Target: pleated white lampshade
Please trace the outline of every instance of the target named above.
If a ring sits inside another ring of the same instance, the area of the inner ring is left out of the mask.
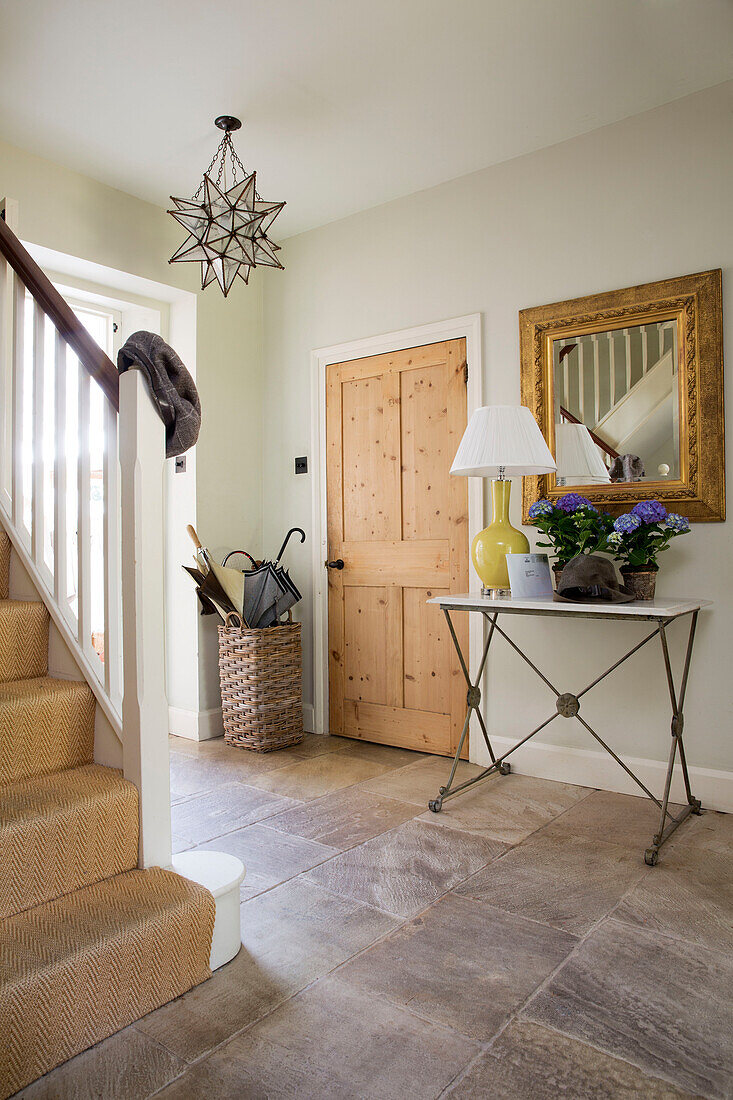
[[[504,477],[547,473],[556,470],[556,464],[530,409],[522,406],[495,405],[483,407],[474,411],[465,431],[451,468],[451,474],[466,476],[500,477],[500,470]]]
[[[558,478],[565,478],[565,484],[578,484],[609,483],[610,476],[597,445],[593,441],[589,431],[584,424],[560,423],[556,425],[557,468]]]

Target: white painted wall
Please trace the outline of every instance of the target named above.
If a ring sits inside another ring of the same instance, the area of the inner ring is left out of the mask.
[[[733,83],[728,83],[575,139],[288,239],[283,255],[286,271],[266,280],[264,303],[265,394],[263,531],[265,546],[276,548],[283,530],[296,523],[311,533],[311,477],[293,474],[293,457],[309,452],[309,352],[315,348],[480,310],[484,319],[484,402],[519,403],[518,312],[521,308],[720,266],[724,269],[725,351],[733,363],[733,220],[730,209],[730,181],[733,176]],[[716,607],[701,617],[694,672],[687,696],[689,762],[716,774],[699,777],[705,799],[733,803],[732,701],[727,685],[733,638],[733,567],[726,524],[700,524],[667,552],[659,579],[659,594],[696,595],[716,600]],[[644,651],[626,671],[619,671],[584,701],[585,716],[622,751],[649,761],[647,773],[667,757],[670,718],[662,703],[665,681],[659,652]],[[640,629],[624,624],[568,623],[521,619],[513,633],[567,690],[578,690],[638,639]],[[554,707],[553,697],[541,683],[528,678],[515,655],[498,645],[488,672],[486,706],[491,730],[508,738],[540,722]],[[312,702],[309,546],[292,545],[291,571],[304,592],[305,702]],[[600,776],[605,786],[613,784],[594,757],[547,751],[543,754],[558,774]],[[542,738],[544,745],[592,750],[578,723],[558,719]],[[517,758],[527,771],[539,767],[536,755]],[[681,658],[681,630],[673,629],[675,657]],[[514,522],[519,522],[519,485],[513,494]],[[727,410],[731,426],[733,385],[728,387]]]
[[[196,293],[196,315],[193,324],[171,298],[169,308],[171,342],[176,346],[178,339],[195,348],[197,382],[203,406],[202,432],[186,474],[175,475],[176,497],[170,513],[172,539],[176,539],[181,561],[190,559],[192,548],[182,526],[195,520],[202,538],[220,554],[230,547],[244,545],[255,555],[261,554],[262,433],[261,418],[261,284],[255,277],[248,287],[238,284],[225,302],[215,287],[200,293],[197,265],[168,265],[168,258],[180,244],[182,230],[161,208],[0,142],[0,193],[19,200],[19,233],[24,241],[138,277],[137,292],[140,278],[155,281],[147,293],[154,299],[159,283]],[[174,585],[176,595],[171,597],[186,605],[174,611],[177,640],[183,629],[192,653],[199,652],[199,674],[178,676],[176,667],[169,669],[170,702],[184,733],[197,729],[202,711],[207,729],[215,726],[219,707],[215,631],[209,621],[196,618],[193,585]],[[196,514],[181,515],[187,500]],[[105,282],[101,269],[95,280]]]

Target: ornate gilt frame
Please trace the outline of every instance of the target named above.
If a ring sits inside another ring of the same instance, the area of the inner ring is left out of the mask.
[[[522,403],[531,409],[554,454],[554,423],[552,394],[551,347],[555,338],[676,318],[679,347],[680,423],[680,480],[575,487],[602,509],[617,514],[643,499],[656,499],[693,521],[723,521],[725,517],[724,420],[723,389],[722,279],[719,269],[523,310],[519,312]],[[529,504],[542,497],[557,498],[568,490],[557,486],[554,474],[523,478],[523,520],[527,524]]]

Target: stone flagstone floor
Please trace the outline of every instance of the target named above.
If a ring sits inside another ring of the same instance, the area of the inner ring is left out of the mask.
[[[378,1098],[382,1100],[491,1098],[726,1097],[733,1096],[733,816],[709,812],[686,823],[665,848],[657,868],[646,868],[641,855],[656,826],[656,812],[647,800],[515,775],[496,778],[447,804],[439,817],[426,811],[426,802],[447,775],[447,760],[342,739],[310,737],[291,750],[261,756],[226,747],[221,740],[199,744],[172,738],[172,814],[175,848],[209,847],[236,853],[248,867],[241,893],[242,950],[237,958],[199,987],[62,1066],[23,1091],[24,1100],[104,1100],[260,1098]],[[478,769],[462,764],[466,778]]]

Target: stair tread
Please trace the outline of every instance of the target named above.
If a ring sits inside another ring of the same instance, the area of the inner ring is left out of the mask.
[[[0,530],[0,599],[6,599],[8,595],[9,576],[11,547],[10,539],[4,531]]]
[[[32,697],[42,698],[57,694],[73,696],[84,695],[93,699],[93,694],[86,681],[70,680],[47,676],[34,677],[0,683],[0,707],[5,703]]]
[[[0,787],[37,775],[60,772],[65,769],[82,766],[93,762],[95,699],[86,682],[63,680],[48,676],[39,676],[0,683]]]
[[[41,601],[0,599],[0,683],[43,676],[47,674],[49,623],[49,612]]]
[[[160,868],[125,872],[53,901],[0,921],[0,1018],[3,1022],[5,1054],[0,1063],[0,1096],[8,1096],[43,1073],[210,977],[209,958],[215,911],[214,898],[199,885]]]
[[[93,764],[56,773],[28,778],[0,789],[0,918],[20,912],[135,867],[138,855],[138,791],[118,770]]]

